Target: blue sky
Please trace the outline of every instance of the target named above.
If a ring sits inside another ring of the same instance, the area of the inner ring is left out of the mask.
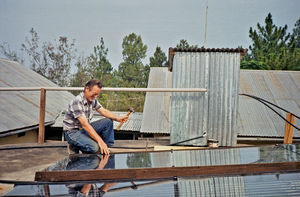
[[[206,0],[111,0],[0,0],[0,43],[7,42],[13,50],[19,50],[32,26],[38,33],[42,42],[58,40],[59,36],[66,36],[70,39],[75,39],[78,54],[89,55],[95,45],[99,43],[100,37],[104,38],[105,44],[109,51],[108,59],[116,69],[122,60],[122,51],[121,44],[124,37],[133,32],[142,36],[143,41],[148,47],[147,58],[143,61],[147,64],[156,47],[160,46],[166,54],[169,47],[174,47],[182,39],[186,39],[191,44],[200,46],[204,45],[205,10]],[[257,22],[262,23],[269,12],[272,12],[274,24],[281,26],[287,24],[290,32],[299,17],[300,0],[209,0],[208,8],[207,48],[234,48],[241,46],[248,48],[251,43],[248,32],[250,27],[256,27]]]

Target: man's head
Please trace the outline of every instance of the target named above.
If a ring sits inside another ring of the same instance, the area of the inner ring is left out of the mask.
[[[99,96],[102,86],[101,82],[100,81],[95,79],[93,79],[89,80],[85,85],[84,90],[84,95],[88,102],[90,102]]]

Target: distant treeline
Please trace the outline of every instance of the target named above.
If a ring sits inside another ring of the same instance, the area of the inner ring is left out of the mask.
[[[31,69],[42,75],[62,87],[68,86],[77,87],[83,86],[85,82],[92,78],[100,79],[105,87],[147,87],[147,85],[150,67],[163,67],[167,66],[167,56],[159,46],[157,46],[153,56],[149,58],[149,64],[144,64],[143,61],[146,57],[147,49],[147,45],[143,43],[141,36],[134,33],[129,34],[123,38],[122,47],[122,51],[123,61],[119,64],[117,69],[114,69],[107,57],[109,50],[105,45],[103,37],[100,37],[99,43],[95,45],[89,56],[85,57],[81,55],[77,55],[77,50],[75,47],[75,40],[70,41],[67,37],[60,36],[57,41],[40,43],[38,33],[31,27],[30,35],[25,37],[25,42],[21,45],[21,49],[26,55],[30,65]],[[287,33],[287,24],[283,27],[277,27],[273,22],[271,13],[269,13],[265,19],[265,25],[257,24],[257,31],[250,26],[249,36],[252,40],[252,44],[248,51],[242,59],[241,64],[241,69],[287,70],[300,70],[300,42],[299,38],[300,30],[300,19],[298,19],[291,33]],[[137,111],[142,111],[145,97],[145,93],[103,92],[99,101],[108,109],[118,111],[126,111],[129,106],[133,107]],[[18,55],[18,52],[10,50],[9,43],[0,43],[0,53],[8,59],[24,63],[25,60]],[[179,48],[198,48],[198,45],[190,45],[187,40],[183,39],[175,46]],[[73,66],[77,69],[73,75],[70,71]]]

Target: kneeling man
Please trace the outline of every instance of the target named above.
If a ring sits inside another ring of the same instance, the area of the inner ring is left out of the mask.
[[[99,96],[102,86],[101,81],[94,79],[92,79],[85,84],[84,91],[74,98],[69,105],[67,110],[64,116],[63,126],[65,137],[69,144],[69,151],[75,153],[79,153],[79,149],[83,153],[94,153],[109,154],[109,147],[113,146],[114,142],[113,121],[124,122],[128,121],[128,116],[118,116],[106,109],[98,102],[97,97]],[[95,110],[106,118],[93,122],[91,122]]]

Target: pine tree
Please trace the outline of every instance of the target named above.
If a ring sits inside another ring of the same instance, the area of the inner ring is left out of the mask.
[[[287,32],[287,24],[283,27],[277,27],[273,22],[271,13],[269,13],[265,19],[265,25],[263,26],[258,23],[257,26],[257,30],[255,30],[251,27],[249,31],[249,36],[252,40],[253,44],[249,47],[250,53],[246,54],[241,64],[241,68],[248,69],[255,69],[278,70],[295,70],[299,69],[299,65],[294,61],[299,58],[299,51],[297,52],[295,39],[294,36]]]
[[[159,46],[157,46],[155,51],[153,57],[150,57],[150,67],[164,67],[168,66],[167,63],[167,58],[165,54],[161,49]]]
[[[131,33],[131,34],[127,36],[123,39],[122,46],[123,50],[122,52],[123,58],[123,62],[119,64],[119,69],[118,71],[119,75],[123,81],[123,85],[126,85],[132,87],[145,87],[147,86],[147,82],[145,79],[146,72],[146,68],[143,64],[142,60],[146,57],[147,47],[148,46],[143,44],[141,36],[137,36],[135,33]]]

